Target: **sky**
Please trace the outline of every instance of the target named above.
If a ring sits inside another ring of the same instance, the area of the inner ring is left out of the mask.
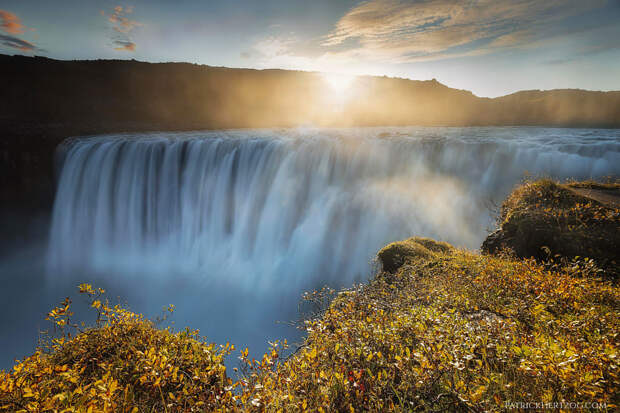
[[[45,56],[58,59],[132,59],[154,62],[180,61],[219,66],[265,69],[274,68],[329,72],[350,75],[382,75],[420,80],[435,79],[451,87],[469,90],[479,96],[496,97],[520,90],[570,88],[597,90],[620,90],[620,0],[300,0],[33,0],[0,0],[0,53]]]

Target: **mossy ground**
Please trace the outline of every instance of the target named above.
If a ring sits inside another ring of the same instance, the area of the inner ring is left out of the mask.
[[[103,292],[82,284],[81,292],[88,295],[99,319],[96,326],[85,329],[73,323],[68,300],[48,315],[63,334],[7,372],[0,372],[0,411],[15,412],[134,412],[239,411],[297,412],[368,411],[502,411],[523,403],[577,403],[584,409],[618,410],[620,381],[618,350],[620,326],[620,290],[592,260],[574,260],[551,265],[508,255],[478,255],[427,239],[415,237],[386,246],[377,254],[382,268],[367,284],[339,292],[320,312],[306,320],[307,339],[297,351],[287,355],[286,343],[274,342],[269,352],[256,359],[232,346],[208,344],[194,331],[175,332],[157,328],[153,323],[118,306],[112,307],[99,298]],[[578,213],[589,229],[600,220],[609,220],[609,210],[601,210],[599,204],[583,207],[580,198],[562,186],[547,182],[527,187],[507,200],[503,222],[510,222],[512,214],[538,206],[564,223]],[[241,360],[238,376],[225,369],[224,360],[234,354]],[[325,304],[325,291],[308,294],[308,300]],[[78,334],[67,331],[72,326]]]
[[[620,181],[610,178],[608,181],[604,182],[592,180],[576,181],[571,181],[566,183],[566,186],[572,188],[584,188],[588,189],[611,190],[620,190]]]
[[[386,246],[379,251],[377,257],[381,264],[383,272],[393,273],[405,264],[421,258],[428,258],[434,256],[434,253],[449,252],[452,248],[448,243],[440,242],[428,238],[414,237],[408,239],[391,243]]]
[[[493,253],[502,249],[509,250],[518,257],[525,258],[533,257],[541,261],[556,259],[571,260],[577,258],[589,258],[609,276],[616,279],[619,275],[620,251],[620,207],[613,202],[603,203],[596,200],[596,193],[589,196],[582,194],[583,190],[606,191],[601,194],[608,198],[620,194],[620,184],[616,183],[577,182],[562,184],[545,179],[524,184],[513,191],[502,205],[500,219],[500,229],[488,237],[483,246],[484,251]]]

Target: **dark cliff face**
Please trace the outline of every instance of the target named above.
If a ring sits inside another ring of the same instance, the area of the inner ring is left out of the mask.
[[[478,98],[469,92],[450,88],[435,81],[417,81],[379,77],[359,77],[353,86],[352,98],[335,106],[326,83],[318,73],[275,70],[228,69],[183,63],[155,64],[131,61],[60,61],[44,58],[0,55],[0,194],[3,207],[10,204],[49,207],[53,194],[53,154],[56,146],[68,136],[129,131],[272,127],[281,127],[312,124],[322,126],[419,125],[523,125],[620,127],[620,92],[591,92],[578,90],[528,91],[494,99]]]

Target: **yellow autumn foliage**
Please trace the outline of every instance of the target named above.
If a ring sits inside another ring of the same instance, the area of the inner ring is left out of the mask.
[[[549,264],[530,259],[475,254],[424,238],[412,238],[383,248],[378,259],[391,261],[367,283],[336,293],[328,289],[307,293],[304,298],[318,308],[303,324],[308,336],[302,346],[290,354],[286,342],[274,342],[267,353],[255,359],[248,349],[235,350],[234,346],[209,344],[200,338],[197,331],[160,329],[146,319],[119,306],[111,306],[103,297],[104,291],[83,283],[79,291],[89,296],[92,308],[98,315],[96,326],[84,329],[72,322],[71,301],[65,300],[47,315],[62,334],[8,371],[0,373],[0,412],[185,412],[214,411],[287,412],[433,411],[502,411],[517,402],[577,403],[615,412],[619,404],[620,293],[616,281],[586,258]],[[225,357],[239,357],[241,366],[238,377],[225,370]],[[557,190],[552,186],[529,189],[549,189],[551,195]]]
[[[285,362],[264,372],[255,381],[262,384],[241,396],[247,400],[255,400],[255,411],[317,411],[408,411],[503,411],[506,404],[520,401],[597,403],[611,411],[617,409],[619,388],[618,335],[620,324],[620,294],[617,287],[609,281],[593,278],[589,271],[576,266],[559,270],[550,270],[534,261],[478,255],[454,249],[409,261],[395,274],[381,273],[366,285],[340,293],[322,317],[307,321],[308,337],[304,347]]]
[[[69,298],[47,316],[63,333],[29,357],[17,363],[9,373],[0,372],[0,411],[49,412],[186,412],[219,409],[226,411],[233,410],[232,380],[227,376],[223,358],[235,349],[231,345],[219,346],[205,343],[198,339],[198,332],[189,330],[174,333],[168,329],[159,329],[151,322],[139,315],[117,306],[112,307],[99,297],[104,291],[83,283],[79,288],[81,292],[90,296],[92,306],[98,313],[98,323],[92,328],[82,329],[72,322]],[[78,329],[76,336],[66,329]]]

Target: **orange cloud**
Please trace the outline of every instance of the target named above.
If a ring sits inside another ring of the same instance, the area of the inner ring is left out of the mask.
[[[113,7],[112,12],[106,14],[106,12],[101,9],[100,14],[105,17],[110,24],[115,33],[112,37],[113,42],[115,46],[114,49],[120,51],[127,51],[132,52],[136,50],[136,45],[130,37],[131,32],[137,27],[142,26],[142,23],[131,19],[127,16],[133,13],[133,6],[126,6],[118,5]]]
[[[131,32],[134,28],[142,26],[142,24],[134,20],[129,19],[126,15],[133,13],[133,6],[124,7],[119,5],[113,8],[113,12],[107,15],[109,22],[113,24],[113,29],[120,33],[127,33]],[[102,16],[106,16],[106,12],[101,11]]]
[[[115,47],[115,50],[121,51],[125,51],[134,52],[136,47],[136,44],[130,41],[122,41],[118,40],[114,42],[119,47]]]
[[[44,52],[44,50],[27,41],[14,36],[24,34],[25,30],[35,31],[35,29],[24,26],[18,16],[11,12],[4,10],[0,10],[0,29],[8,34],[0,34],[0,46],[3,46],[19,50],[23,52],[30,52],[37,51]]]
[[[0,27],[6,32],[10,34],[23,34],[25,28],[18,17],[13,13],[4,10],[0,10]]]

